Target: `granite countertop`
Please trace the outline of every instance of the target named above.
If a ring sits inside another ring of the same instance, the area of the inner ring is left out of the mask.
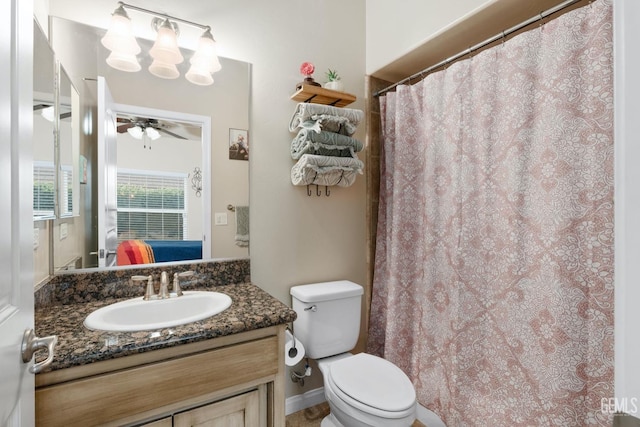
[[[187,290],[200,290],[215,291],[230,295],[233,304],[223,312],[203,320],[175,327],[152,331],[130,332],[110,332],[88,330],[83,324],[85,317],[94,310],[107,305],[130,298],[115,298],[109,297],[93,301],[36,308],[35,315],[35,327],[37,336],[57,335],[58,339],[53,362],[44,372],[67,368],[175,346],[292,322],[296,316],[296,312],[252,283],[211,286],[198,286]]]

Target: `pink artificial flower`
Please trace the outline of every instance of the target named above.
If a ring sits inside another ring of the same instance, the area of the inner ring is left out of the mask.
[[[305,62],[301,64],[300,70],[301,74],[308,77],[312,75],[315,70],[315,68],[313,64],[309,62]]]

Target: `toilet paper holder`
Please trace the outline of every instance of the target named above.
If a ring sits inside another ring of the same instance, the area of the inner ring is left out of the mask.
[[[292,339],[292,344],[291,349],[290,347],[288,351],[288,355],[291,359],[296,357],[298,353],[298,349],[296,347],[296,339],[294,334],[292,330],[289,326],[286,326],[286,329],[291,333]]]

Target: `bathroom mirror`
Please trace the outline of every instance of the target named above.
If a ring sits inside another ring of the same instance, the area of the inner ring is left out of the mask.
[[[55,134],[58,139],[57,144],[57,177],[58,199],[57,218],[63,218],[79,214],[79,201],[78,197],[79,187],[79,125],[78,121],[79,111],[79,95],[62,64],[58,63],[58,79],[57,120],[57,130]]]
[[[112,69],[104,62],[109,52],[99,42],[106,31],[82,23],[51,16],[50,23],[53,49],[68,73],[72,85],[79,89],[80,109],[78,120],[81,128],[79,146],[80,169],[79,202],[79,216],[65,220],[65,232],[70,237],[77,236],[80,241],[77,256],[69,254],[63,258],[74,260],[72,268],[98,268],[98,206],[97,167],[100,154],[96,150],[97,132],[97,77],[103,75],[117,105],[135,106],[141,109],[158,110],[210,117],[210,153],[180,172],[188,175],[186,192],[195,193],[194,187],[210,185],[211,200],[195,209],[194,203],[202,203],[201,198],[188,198],[192,208],[190,215],[199,215],[199,219],[189,217],[191,224],[210,223],[210,240],[201,244],[210,246],[211,258],[248,257],[248,248],[236,244],[236,214],[228,206],[248,206],[249,194],[249,161],[229,159],[230,129],[248,130],[249,116],[251,65],[245,62],[220,57],[222,69],[214,75],[214,84],[210,86],[195,86],[184,78],[189,61],[179,65],[181,76],[174,80],[161,79],[150,74],[147,70],[151,60],[143,55],[151,47],[152,41],[137,39],[144,52],[139,57],[142,70],[136,73],[129,73]],[[118,116],[118,126],[158,119],[153,116],[132,115],[122,111]],[[151,142],[151,149],[144,147],[145,141],[126,137],[129,143],[138,144],[139,155],[159,152],[163,138]],[[179,119],[173,120],[169,117],[162,117],[160,121],[165,130],[178,134],[183,131],[189,131]],[[208,162],[211,177],[209,181],[194,179]],[[60,240],[54,237],[52,248],[54,255],[61,250]],[[64,272],[68,266],[62,265],[55,268],[56,272]],[[183,49],[184,58],[190,58],[191,52]],[[213,222],[214,217],[223,219],[218,226]],[[115,266],[102,269],[127,268]],[[125,169],[131,169],[131,160]],[[54,236],[59,232],[55,225]]]
[[[33,116],[33,134],[34,148],[33,153],[34,163],[33,167],[34,177],[33,214],[35,220],[55,218],[55,136],[54,88],[55,76],[55,62],[54,53],[44,33],[36,21],[34,19],[34,47]]]

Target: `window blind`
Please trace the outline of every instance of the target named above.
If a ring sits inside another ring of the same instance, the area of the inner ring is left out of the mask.
[[[187,208],[186,197],[187,175],[171,173],[128,170],[118,170],[117,177],[117,217],[118,237],[119,241],[131,239],[168,240],[184,240],[187,236]]]

